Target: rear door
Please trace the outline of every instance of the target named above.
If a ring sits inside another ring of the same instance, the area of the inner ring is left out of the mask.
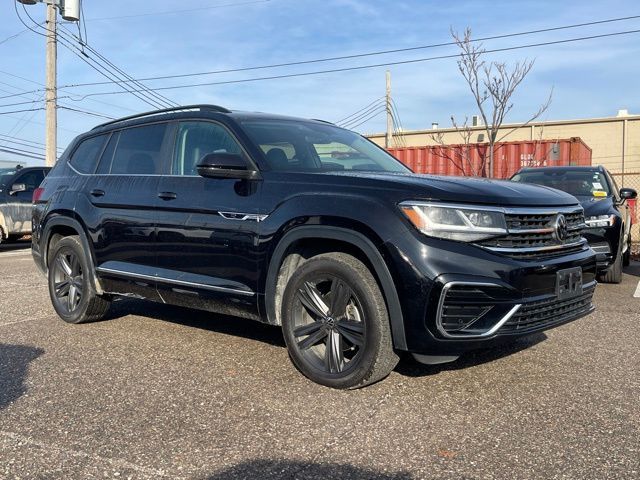
[[[103,280],[103,287],[108,291],[137,295],[148,298],[158,299],[154,281],[157,265],[155,246],[155,228],[158,187],[161,173],[166,167],[167,155],[172,137],[172,127],[170,123],[163,122],[136,127],[132,127],[112,133],[102,155],[95,174],[90,176],[83,189],[90,212],[90,229],[98,274]]]
[[[200,177],[195,166],[203,156],[210,153],[223,152],[243,155],[250,162],[239,142],[224,125],[210,121],[184,121],[177,125],[176,140],[171,166],[171,174],[160,179],[157,230],[158,273],[158,288],[162,297],[172,303],[191,305],[195,302],[199,308],[257,318],[257,263],[255,253],[258,243],[259,201],[261,182],[254,180],[218,179]]]

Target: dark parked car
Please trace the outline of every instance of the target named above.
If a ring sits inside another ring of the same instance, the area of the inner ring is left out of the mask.
[[[337,388],[356,388],[384,378],[398,362],[397,352],[408,351],[425,364],[452,361],[466,351],[506,342],[577,319],[591,312],[596,270],[595,255],[580,235],[584,225],[583,210],[574,197],[556,190],[507,182],[416,175],[385,151],[359,135],[325,122],[256,113],[233,112],[221,107],[201,105],[140,114],[101,125],[73,140],[35,196],[33,254],[38,266],[47,274],[53,306],[62,319],[73,324],[103,318],[113,297],[120,295],[194,307],[281,325],[292,360],[302,373],[319,383]],[[553,224],[553,235],[538,233]]]
[[[32,198],[34,190],[38,187],[50,169],[46,167],[29,167],[25,168],[0,168],[0,244],[6,241],[12,241],[31,233],[32,208]]]
[[[571,194],[579,200],[584,209],[587,227],[583,234],[597,255],[597,263],[600,281],[610,283],[620,283],[622,279],[622,267],[629,265],[631,250],[631,228],[633,221],[628,201],[637,197],[636,190],[629,188],[619,189],[613,177],[603,166],[594,166],[592,167],[550,167],[522,169],[512,177],[513,181],[530,183],[555,188]]]

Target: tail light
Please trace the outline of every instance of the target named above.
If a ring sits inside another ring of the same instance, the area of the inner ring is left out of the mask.
[[[34,190],[32,198],[32,203],[38,203],[44,192],[44,188],[39,187]]]

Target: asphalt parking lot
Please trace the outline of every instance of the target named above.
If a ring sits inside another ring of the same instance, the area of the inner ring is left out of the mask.
[[[109,320],[85,325],[67,325],[58,319],[50,305],[44,278],[37,273],[26,244],[0,249],[0,478],[104,478],[409,479],[627,479],[640,478],[640,298],[632,297],[640,279],[640,263],[629,268],[621,285],[598,285],[595,302],[598,310],[588,318],[529,338],[506,349],[480,352],[443,367],[426,367],[404,358],[388,379],[367,388],[350,392],[330,390],[307,381],[290,364],[279,329],[251,322],[135,300],[118,301]]]

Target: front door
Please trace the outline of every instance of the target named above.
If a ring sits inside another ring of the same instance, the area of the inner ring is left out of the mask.
[[[258,236],[260,181],[202,178],[197,173],[196,164],[206,154],[220,152],[240,154],[248,158],[235,138],[222,124],[206,121],[187,121],[178,123],[171,174],[160,179],[157,222],[158,288],[161,298],[171,303],[196,306],[218,312],[257,319],[257,263],[255,255]]]

